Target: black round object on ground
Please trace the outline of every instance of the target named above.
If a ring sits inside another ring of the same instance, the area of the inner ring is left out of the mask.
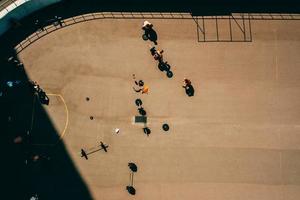
[[[194,89],[192,85],[190,85],[185,88],[186,92],[186,94],[190,97],[194,96]]]
[[[136,191],[134,187],[130,186],[126,186],[126,190],[127,190],[129,194],[134,195],[136,194]]]
[[[164,64],[160,63],[159,62],[158,67],[160,71],[164,71],[165,69]]]
[[[168,78],[172,78],[173,76],[173,72],[171,71],[167,71],[167,76]]]
[[[135,102],[136,106],[141,106],[142,104],[142,100],[140,99],[136,99]]]
[[[146,111],[142,108],[139,108],[138,110],[140,114],[140,115],[145,116],[146,115]]]
[[[158,65],[159,70],[162,71],[168,71],[166,72],[170,71],[171,66],[166,62],[160,62]]]
[[[167,124],[163,124],[163,126],[162,127],[164,131],[168,131],[169,129],[169,125]]]
[[[92,116],[90,116],[90,120],[93,120],[95,118]]]
[[[134,163],[128,163],[128,165],[131,171],[133,172],[137,172],[137,165]]]
[[[147,35],[145,34],[143,34],[142,37],[144,41],[148,40],[149,39]]]
[[[165,67],[166,71],[170,71],[171,66],[166,62],[165,63]]]
[[[144,133],[148,136],[150,135],[151,131],[148,127],[144,127],[146,128],[143,128]]]
[[[86,97],[86,101],[89,101],[91,99],[88,97]]]

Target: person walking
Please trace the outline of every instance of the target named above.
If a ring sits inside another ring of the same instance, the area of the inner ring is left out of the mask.
[[[191,81],[189,79],[185,78],[183,80],[183,88],[185,88],[191,85]]]
[[[186,78],[184,78],[183,81],[183,86],[181,87],[185,88],[186,94],[191,97],[192,96],[194,96],[194,89],[190,80]]]
[[[144,40],[148,40],[148,39],[154,43],[156,46],[157,44],[157,34],[153,29],[153,24],[152,24],[148,21],[144,21],[142,28],[142,30],[144,30],[143,38]]]
[[[154,47],[153,46],[150,50],[151,54],[154,58],[154,59],[159,61],[159,63],[162,63],[163,61],[163,54],[164,50],[158,50]]]

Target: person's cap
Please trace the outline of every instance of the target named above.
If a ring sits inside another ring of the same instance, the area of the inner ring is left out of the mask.
[[[151,22],[146,21],[145,20],[143,26],[145,26],[152,23],[149,23]]]

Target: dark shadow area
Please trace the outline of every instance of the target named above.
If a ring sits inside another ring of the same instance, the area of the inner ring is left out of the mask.
[[[127,190],[129,194],[134,195],[136,194],[136,191],[134,187],[132,186],[126,186],[126,190]]]
[[[151,48],[150,47],[150,52],[154,59],[154,60],[158,61],[158,69],[163,72],[165,71],[168,78],[172,78],[173,76],[173,72],[171,70],[171,66],[167,63],[169,62],[165,61],[164,62],[163,55],[164,50],[157,50],[155,46]]]
[[[144,34],[142,35],[142,39],[146,41],[146,40],[150,40],[152,42],[156,45],[159,43],[157,43],[158,37],[156,31],[152,29],[148,29],[150,30],[145,30]]]
[[[146,116],[147,114],[143,107],[139,107],[138,110],[139,114],[143,116]]]
[[[166,72],[170,71],[171,67],[167,62],[159,62],[158,67],[160,71],[166,71]]]
[[[171,70],[171,66],[169,65],[167,61],[161,61],[160,63],[159,61],[158,67],[160,71],[164,71],[166,72],[166,76],[169,78],[172,78],[174,74],[173,73]]]
[[[142,100],[140,99],[136,99],[135,102],[136,106],[139,106],[137,107],[142,106]]]
[[[1,199],[7,199],[18,200],[29,199],[35,195],[41,199],[51,200],[56,199],[92,199],[88,189],[73,163],[63,143],[59,141],[59,134],[53,125],[51,120],[40,101],[28,83],[28,78],[26,72],[26,66],[21,66],[17,64],[19,62],[9,62],[8,58],[12,56],[17,59],[17,56],[11,46],[10,37],[6,36],[1,38],[0,70],[0,103],[1,107],[0,118],[1,122],[0,131],[0,135],[2,158],[0,169],[1,173]]]
[[[194,96],[194,92],[195,92],[193,87],[192,84],[191,80],[190,80],[186,78],[184,78],[183,81],[183,86],[182,86],[185,90],[186,93],[189,97]]]
[[[136,191],[134,187],[133,188],[134,177],[134,173],[138,172],[137,171],[137,167],[135,163],[128,163],[128,164],[130,171],[130,185],[126,186],[126,190],[127,190],[129,194],[134,195],[136,194]]]
[[[148,127],[147,127],[143,128],[144,135],[145,133],[148,137],[151,133],[151,129]]]
[[[138,169],[136,164],[131,162],[129,163],[128,164],[129,169],[133,172],[137,172]]]
[[[163,123],[162,129],[165,131],[169,131],[169,125],[165,123],[164,125]]]
[[[153,43],[157,45],[157,42],[158,38],[157,34],[155,30],[152,29],[148,31],[148,36],[149,40],[153,42]]]
[[[168,78],[172,78],[173,76],[173,72],[171,71],[167,71],[167,73],[166,74]]]
[[[192,85],[189,85],[185,87],[185,91],[186,93],[189,97],[194,96],[194,89]]]
[[[80,151],[81,157],[82,157],[86,159],[87,160],[88,160],[88,156],[102,150],[105,152],[108,152],[108,150],[107,150],[109,146],[106,144],[104,144],[101,140],[100,145],[97,146],[89,149],[81,149],[81,153]]]
[[[146,114],[147,114],[145,110],[142,106],[142,100],[141,99],[137,99],[136,98],[135,103],[138,108],[138,111],[141,116],[146,116]]]
[[[36,145],[36,144],[40,145],[41,144],[46,144],[48,145],[55,144],[59,141],[60,137],[59,134],[55,128],[52,123],[49,123],[49,118],[43,117],[48,115],[47,113],[41,104],[37,99],[37,97],[33,97],[33,101],[32,104],[28,104],[28,112],[25,112],[30,114],[30,127],[28,127],[28,129],[31,133],[31,143]],[[57,133],[58,134],[53,134],[53,133]]]
[[[142,123],[146,125],[147,123],[147,117],[145,116],[135,116],[134,121],[136,123]]]
[[[266,13],[300,13],[299,1],[287,0],[283,1],[253,0],[255,1],[235,0],[223,1],[219,0],[209,1],[208,0],[198,1],[191,0],[179,1],[168,0],[162,1],[157,0],[149,2],[138,0],[117,0],[113,1],[109,0],[66,0],[36,12],[25,18],[19,21],[11,18],[11,29],[0,37],[0,103],[1,107],[0,118],[0,140],[2,155],[2,159],[0,168],[1,174],[1,199],[29,199],[36,194],[42,200],[81,199],[87,200],[92,199],[88,189],[73,163],[63,143],[59,142],[55,145],[32,145],[35,144],[51,144],[59,139],[59,134],[53,125],[49,116],[39,101],[34,101],[34,97],[27,84],[28,78],[26,72],[26,66],[17,65],[17,63],[7,61],[12,56],[17,59],[17,57],[14,47],[31,34],[49,24],[56,23],[60,26],[63,24],[58,20],[87,13],[98,12],[108,12],[112,11],[121,12],[188,12],[194,15],[206,15],[229,14],[234,12],[255,13],[263,12]],[[17,87],[8,87],[7,82],[12,81]],[[131,194],[135,194],[135,189],[129,186],[128,190]],[[32,122],[32,114],[34,107],[35,118]],[[146,115],[146,112],[142,112],[141,115]]]

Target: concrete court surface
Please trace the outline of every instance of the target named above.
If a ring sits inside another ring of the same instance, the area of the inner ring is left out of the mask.
[[[165,50],[164,57],[171,65],[174,76],[170,79],[163,73],[159,71],[149,51],[151,43],[141,40],[141,26],[144,20],[106,19],[86,22],[67,27],[50,34],[36,42],[19,54],[30,78],[37,81],[50,94],[61,94],[69,111],[69,115],[67,120],[62,100],[56,96],[50,96],[50,105],[46,108],[58,132],[62,132],[68,119],[68,126],[63,136],[63,140],[75,165],[85,181],[95,200],[124,200],[129,199],[160,200],[296,200],[300,198],[300,21],[252,21],[253,43],[197,43],[196,24],[193,20],[150,20],[158,34],[158,48]],[[133,124],[132,119],[138,112],[134,102],[136,98],[141,98],[148,117],[148,123],[151,133],[148,138],[142,131],[142,125]],[[81,148],[90,148],[96,146],[101,140],[109,145],[109,153],[101,151],[89,156],[89,160],[84,160],[79,154]],[[134,176],[134,186],[137,191],[135,196],[129,195],[124,187],[130,183],[127,162],[134,161],[138,166],[138,171]],[[132,74],[141,79],[151,88],[149,94],[138,94],[134,92]],[[183,77],[190,78],[195,90],[195,97],[188,97],[181,86]],[[160,127],[166,122],[170,124],[170,132],[164,132]],[[114,128],[120,128],[120,134],[114,134]]]

